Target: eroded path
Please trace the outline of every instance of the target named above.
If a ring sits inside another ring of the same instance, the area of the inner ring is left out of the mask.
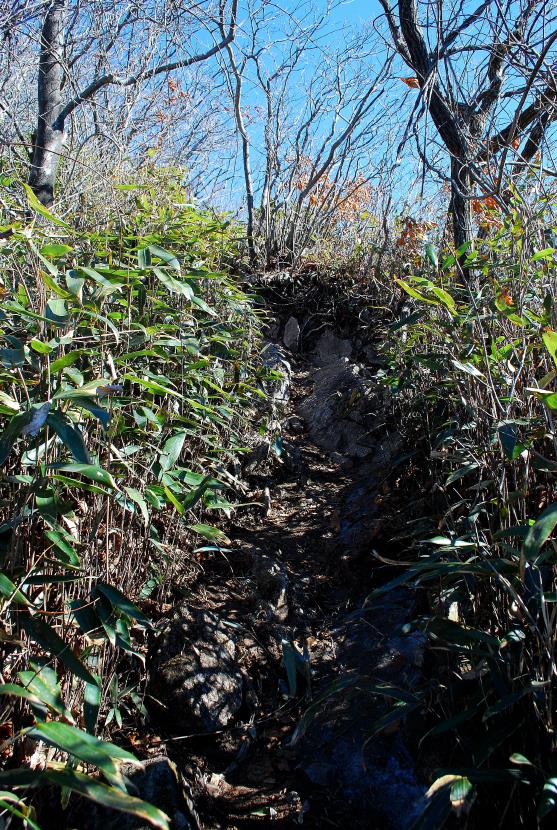
[[[166,750],[191,787],[191,796],[198,816],[189,819],[204,829],[272,826],[321,828],[332,827],[398,830],[409,827],[419,808],[424,788],[418,783],[400,722],[391,718],[378,729],[394,701],[387,695],[390,688],[411,690],[419,676],[422,645],[416,635],[405,636],[402,628],[412,612],[412,597],[402,589],[372,604],[365,602],[371,590],[390,576],[370,553],[382,533],[382,503],[392,484],[392,467],[385,453],[388,435],[376,439],[377,452],[349,462],[339,452],[327,453],[308,434],[307,414],[317,388],[315,368],[301,359],[292,374],[290,403],[282,421],[282,437],[275,449],[256,454],[247,468],[248,492],[245,500],[265,503],[237,514],[227,531],[232,543],[226,556],[208,556],[183,610],[176,612],[159,644],[156,695],[164,704],[161,715],[168,731]],[[193,720],[187,706],[201,698],[204,702]]]

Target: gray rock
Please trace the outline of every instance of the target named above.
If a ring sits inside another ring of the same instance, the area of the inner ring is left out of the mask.
[[[194,610],[184,605],[177,608],[172,619],[160,633],[150,656],[151,674],[149,693],[161,706],[162,716],[173,733],[214,732],[227,726],[234,718],[243,703],[243,676],[236,662],[236,641],[232,629],[224,624],[215,614],[206,610]]]
[[[257,551],[254,554],[254,561],[252,569],[252,576],[257,594],[269,611],[269,616],[280,622],[285,622],[289,614],[288,599],[288,575],[280,563],[273,557],[261,552]]]
[[[121,768],[127,780],[127,789],[129,794],[139,798],[157,807],[170,817],[172,830],[197,830],[199,823],[187,785],[185,785],[172,762],[163,755],[144,761],[141,767],[124,763]],[[101,827],[105,830],[151,830],[152,826],[145,820],[129,814],[95,805],[88,801],[80,801],[77,809],[79,825],[84,830],[96,830]]]
[[[325,366],[331,363],[334,363],[349,358],[352,352],[352,345],[350,340],[338,338],[331,329],[326,329],[317,342],[315,349],[319,365]]]
[[[311,438],[316,444],[329,453],[336,452],[343,456],[363,458],[371,454],[374,448],[374,442],[370,438],[368,426],[373,426],[374,419],[366,386],[361,377],[357,366],[350,364],[345,360],[330,364],[317,371],[314,378],[315,384],[313,392],[302,404],[299,411],[306,421]]]
[[[293,352],[297,352],[300,344],[300,327],[298,321],[295,317],[291,316],[286,323],[283,335],[283,342],[285,346]]]
[[[274,372],[280,373],[281,377],[275,380],[266,381],[264,385],[266,393],[270,398],[274,406],[284,407],[287,403],[289,398],[290,390],[291,366],[280,346],[274,343],[269,343],[263,349],[263,365],[268,369]]]
[[[244,456],[243,465],[244,472],[251,474],[265,466],[268,462],[271,450],[271,443],[267,440],[262,440],[257,442],[253,448]]]

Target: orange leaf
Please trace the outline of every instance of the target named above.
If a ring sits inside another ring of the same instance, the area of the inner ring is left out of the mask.
[[[404,83],[410,88],[415,89],[419,89],[420,85],[417,77],[401,77],[400,80]]]
[[[501,292],[497,299],[498,303],[511,307],[515,304],[512,298],[509,294],[505,292]]]

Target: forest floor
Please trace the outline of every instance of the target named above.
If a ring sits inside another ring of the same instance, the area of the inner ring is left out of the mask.
[[[244,703],[232,726],[209,733],[184,736],[168,715],[164,750],[190,783],[200,829],[209,830],[272,826],[320,828],[332,827],[398,830],[409,827],[422,806],[425,787],[418,780],[401,723],[395,719],[374,735],[374,725],[392,706],[389,688],[411,689],[419,678],[424,647],[419,634],[405,634],[404,626],[413,613],[413,594],[403,587],[369,604],[368,593],[394,574],[373,556],[373,539],[381,540],[382,504],[393,497],[392,469],[370,473],[369,463],[342,464],[332,460],[311,439],[299,410],[312,391],[315,368],[307,357],[298,357],[292,368],[290,399],[282,418],[282,460],[272,453],[249,473],[246,500],[265,504],[238,511],[225,529],[232,543],[225,555],[207,555],[188,599],[188,605],[210,612],[229,627],[244,680]]]

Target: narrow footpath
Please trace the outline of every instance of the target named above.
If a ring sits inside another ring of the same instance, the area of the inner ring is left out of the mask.
[[[402,830],[409,827],[421,808],[425,786],[418,780],[401,721],[388,715],[399,694],[409,693],[419,681],[424,647],[419,634],[405,634],[404,625],[414,612],[411,592],[402,587],[371,604],[367,599],[371,591],[394,574],[372,554],[385,534],[383,505],[394,485],[393,442],[383,428],[376,433],[373,452],[359,452],[367,422],[360,417],[356,439],[340,421],[337,434],[348,444],[353,441],[352,456],[323,449],[320,430],[340,407],[358,405],[358,386],[363,380],[346,358],[317,368],[313,359],[298,357],[291,373],[289,402],[281,417],[281,436],[274,446],[256,447],[245,464],[246,501],[259,504],[236,512],[226,529],[231,543],[225,555],[208,555],[183,607],[175,610],[159,638],[152,660],[152,696],[161,703],[159,714],[167,732],[165,750],[189,785],[190,825],[209,830],[271,826],[319,828],[333,827]],[[319,410],[319,396],[328,395],[334,408],[328,415]],[[194,722],[187,706],[197,708]]]

